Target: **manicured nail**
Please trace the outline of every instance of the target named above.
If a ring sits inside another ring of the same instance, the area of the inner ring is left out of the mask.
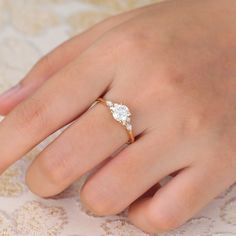
[[[19,84],[16,85],[12,87],[11,88],[0,95],[0,100],[3,100],[8,99],[12,96],[19,92],[21,90],[22,86]]]

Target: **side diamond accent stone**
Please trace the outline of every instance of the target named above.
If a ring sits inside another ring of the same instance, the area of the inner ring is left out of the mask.
[[[131,131],[132,129],[132,125],[128,123],[127,125],[126,123],[126,126],[127,130]]]
[[[114,104],[110,101],[106,101],[106,104],[110,107]]]

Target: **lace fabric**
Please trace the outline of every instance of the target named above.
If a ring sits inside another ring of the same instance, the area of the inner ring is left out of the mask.
[[[38,1],[22,0],[0,0],[0,90],[2,91],[19,81],[37,60],[44,54],[66,39],[84,30],[98,21],[117,13],[139,6],[158,1],[150,0],[111,0],[42,0]],[[42,199],[32,194],[25,185],[24,178],[26,169],[35,156],[56,136],[54,135],[39,145],[22,159],[9,168],[0,178],[0,235],[11,236],[18,235],[22,236],[31,235],[38,236],[47,235],[52,236],[56,235],[75,236],[143,236],[148,235],[129,224],[126,220],[125,213],[115,216],[102,218],[93,216],[82,207],[79,200],[78,192],[81,182],[76,183],[58,196],[50,199]],[[233,185],[222,194],[215,199],[193,219],[177,230],[159,235],[164,236],[236,236],[236,185]]]

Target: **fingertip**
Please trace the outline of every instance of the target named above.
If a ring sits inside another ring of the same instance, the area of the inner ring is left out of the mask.
[[[31,192],[40,197],[45,198],[47,198],[55,195],[58,193],[52,192],[54,190],[54,186],[52,185],[50,185],[50,183],[46,178],[44,173],[42,173],[41,169],[36,166],[33,164],[31,164],[26,173],[25,180],[25,182]],[[47,191],[49,190],[47,189],[51,190],[52,191]]]
[[[128,217],[131,223],[145,232],[150,234],[157,233],[157,229],[156,228],[149,220],[149,216],[147,215],[148,211],[149,206],[150,208],[151,197],[146,197],[135,202],[129,207],[128,212]]]

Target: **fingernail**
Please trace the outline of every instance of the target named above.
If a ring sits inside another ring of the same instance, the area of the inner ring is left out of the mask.
[[[14,95],[20,91],[22,87],[20,84],[18,84],[12,87],[8,90],[4,92],[0,95],[0,100],[6,99],[12,97],[10,96]]]

